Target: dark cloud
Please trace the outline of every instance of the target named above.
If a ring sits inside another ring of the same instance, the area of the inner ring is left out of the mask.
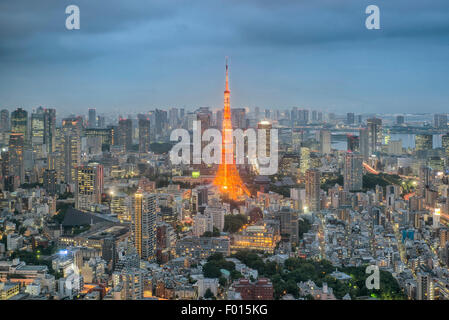
[[[17,89],[32,90],[28,83],[34,78],[37,84],[42,74],[47,75],[48,87],[64,78],[58,71],[65,67],[66,73],[81,72],[84,77],[103,79],[103,75],[113,70],[117,73],[107,79],[111,88],[119,88],[122,82],[144,81],[144,67],[152,71],[152,75],[160,78],[151,83],[154,96],[169,91],[175,79],[190,76],[192,71],[186,64],[191,63],[204,78],[210,63],[218,63],[224,55],[231,54],[239,58],[248,70],[259,72],[256,65],[262,62],[273,67],[273,73],[259,78],[272,78],[279,82],[279,88],[292,88],[289,92],[275,91],[272,99],[283,99],[280,103],[291,103],[297,99],[297,87],[302,87],[302,95],[313,92],[320,96],[320,85],[305,92],[304,84],[290,85],[298,72],[309,67],[293,57],[310,50],[319,57],[314,60],[309,56],[304,57],[314,69],[308,72],[321,72],[321,78],[329,77],[322,65],[339,63],[352,72],[336,69],[334,77],[349,78],[364,68],[363,59],[369,59],[381,66],[389,51],[402,53],[393,55],[390,67],[404,64],[401,54],[407,57],[416,51],[422,64],[409,67],[425,69],[430,60],[424,53],[429,46],[428,54],[434,56],[444,55],[449,39],[449,1],[444,0],[271,0],[40,0],[0,0],[0,68],[6,72],[0,73],[0,94]],[[65,8],[72,4],[79,5],[81,12],[81,30],[68,32],[65,28]],[[381,30],[369,31],[365,28],[365,8],[373,3],[381,8]],[[342,97],[341,106],[353,93],[334,87],[335,94]],[[444,66],[431,66],[443,81],[443,77],[439,72],[448,68]],[[143,105],[145,89],[136,89]],[[353,101],[365,101],[370,99],[353,95]],[[261,103],[253,98],[246,98],[245,103]],[[364,53],[363,58],[351,55],[360,51]],[[385,65],[382,76],[388,78],[388,71]],[[418,58],[410,57],[410,63],[417,63]],[[285,75],[278,75],[275,70],[284,70]],[[334,52],[327,56],[322,52]],[[59,74],[52,79],[50,74]],[[45,96],[52,95],[49,89]],[[123,101],[127,98],[124,92]]]

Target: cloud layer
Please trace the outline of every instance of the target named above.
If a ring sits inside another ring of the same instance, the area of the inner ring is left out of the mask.
[[[431,112],[443,112],[448,100],[449,4],[446,0],[419,1],[388,0],[226,0],[72,0],[1,0],[0,5],[0,71],[0,106],[11,108],[19,106],[30,108],[40,105],[53,106],[65,111],[95,107],[101,111],[125,108],[142,112],[154,107],[175,106],[195,107],[202,106],[220,107],[222,98],[224,55],[231,56],[233,106],[257,106],[271,108],[310,107],[339,112],[349,111],[414,112],[425,108]],[[381,31],[365,30],[365,8],[372,3],[381,8]],[[81,13],[81,31],[65,30],[65,8],[72,4],[79,5]]]

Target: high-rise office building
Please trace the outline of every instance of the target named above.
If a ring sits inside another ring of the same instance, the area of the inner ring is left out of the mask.
[[[156,135],[162,135],[166,129],[168,125],[168,118],[167,111],[158,109],[156,109],[155,112],[155,131]]]
[[[307,205],[309,210],[313,212],[314,211],[320,211],[320,181],[321,175],[319,170],[315,169],[307,169],[305,179],[306,199]]]
[[[211,127],[212,123],[212,112],[207,108],[200,108],[197,112],[197,121],[200,121],[201,123],[201,134],[203,134],[205,130],[209,129]]]
[[[360,138],[359,136],[351,135],[349,134],[347,137],[347,150],[351,152],[359,152],[360,148]]]
[[[259,122],[260,114],[260,108],[256,106],[255,108],[254,115],[256,123],[258,120]]]
[[[420,151],[427,151],[432,150],[433,146],[433,136],[430,134],[417,134],[415,137],[415,149],[417,152]]]
[[[447,114],[435,114],[434,117],[434,127],[440,129],[445,129],[447,128],[447,124],[448,120]]]
[[[98,115],[97,118],[97,127],[100,128],[106,128],[106,120],[105,116],[101,115]]]
[[[246,110],[243,108],[235,108],[231,109],[231,121],[233,129],[243,129],[243,130],[247,128],[246,119]]]
[[[396,125],[401,125],[405,123],[405,117],[401,115],[397,115],[399,116],[396,116]]]
[[[296,121],[297,121],[299,116],[298,113],[298,107],[293,107],[290,113],[291,114],[290,116],[292,124],[293,125],[294,125]]]
[[[150,148],[150,122],[149,118],[141,118],[138,120],[139,136],[139,152],[141,153],[145,153],[149,152]]]
[[[330,154],[331,152],[331,132],[328,130],[320,130],[319,136],[320,138],[320,150],[321,154]]]
[[[103,181],[104,177],[103,170],[103,165],[96,163],[91,163],[86,166],[83,165],[76,168],[76,177],[75,200],[75,207],[80,210],[89,210],[93,204],[101,204],[101,196],[103,192]]]
[[[370,155],[369,138],[368,129],[364,128],[365,129],[360,129],[359,134],[359,151],[362,155],[364,160],[366,160],[368,159]]]
[[[37,111],[32,113],[31,118],[31,141],[33,146],[38,145],[43,145],[44,143],[45,116],[44,110],[41,106],[36,110]]]
[[[126,268],[121,271],[121,276],[120,274],[122,288],[121,297],[122,300],[138,300],[143,298],[144,286],[144,276],[143,271],[137,268]]]
[[[24,138],[24,134],[20,133],[11,133],[10,135],[8,153],[9,151],[9,174],[13,176],[18,179],[20,185],[25,182],[24,177],[25,179],[24,160],[24,149],[25,143]]]
[[[301,124],[307,124],[309,121],[309,110],[303,109],[299,110],[298,111],[298,122]]]
[[[347,152],[345,156],[344,165],[344,189],[347,191],[357,191],[362,190],[363,180],[363,156],[358,153]]]
[[[88,128],[96,128],[97,126],[96,109],[90,108],[88,111]]]
[[[312,123],[316,123],[317,121],[318,116],[317,118],[317,112],[316,110],[312,110],[311,119]]]
[[[215,124],[216,122],[216,128],[220,130],[222,129],[223,116],[223,112],[222,110],[218,110],[215,117],[216,119]]]
[[[129,199],[128,195],[122,192],[113,192],[112,196],[111,197],[111,203],[110,205],[111,213],[117,215],[117,218],[122,222],[126,221],[129,222],[131,221],[131,213]]]
[[[43,136],[45,147],[46,145],[47,153],[51,153],[56,151],[56,110],[54,109],[44,109],[44,138]]]
[[[156,256],[156,218],[157,214],[156,209],[156,195],[145,193],[140,189],[139,189],[134,196],[132,215],[132,237],[134,245],[140,258],[147,261],[153,261]]]
[[[369,118],[371,119],[367,119],[368,141],[368,151],[369,155],[371,155],[379,151],[381,151],[382,143],[382,120],[378,118]]]
[[[125,150],[130,150],[132,146],[132,121],[133,120],[129,119],[120,118],[119,120],[118,135],[118,144],[125,147]]]
[[[348,125],[353,125],[355,122],[355,114],[353,113],[347,113],[347,117],[346,122]]]
[[[445,156],[449,158],[449,133],[448,133],[442,136],[442,147],[445,153]]]
[[[61,148],[63,164],[61,169],[64,171],[62,178],[64,182],[70,184],[75,183],[76,179],[76,168],[80,165],[81,159],[81,143],[79,131],[80,131],[77,125],[77,121],[68,120],[64,121],[63,119],[63,127],[60,133],[61,137]]]
[[[431,275],[428,273],[422,272],[418,272],[417,275],[417,294],[416,299],[419,300],[433,300],[433,284]]]
[[[306,147],[301,147],[300,150],[300,173],[303,175],[305,175],[307,170],[310,169],[311,165],[311,162],[310,149]]]
[[[48,194],[52,196],[56,195],[57,191],[57,174],[56,170],[48,169],[46,169],[43,174],[43,187]]]
[[[280,224],[280,233],[283,237],[288,236],[289,241],[293,243],[298,243],[299,239],[298,228],[298,212],[293,210],[289,207],[282,207],[280,211],[276,215],[278,216]]]
[[[265,130],[265,137],[266,141],[265,145],[266,155],[268,158],[271,154],[271,133],[272,125],[269,121],[263,120],[265,121],[260,121],[257,126],[258,130]]]
[[[10,129],[10,115],[9,110],[5,109],[4,109],[0,111],[0,131],[4,132],[8,132]]]
[[[173,129],[177,128],[179,123],[179,110],[176,108],[171,108],[169,111],[169,120],[168,118],[170,128]]]
[[[17,109],[11,113],[11,132],[14,133],[19,133],[23,134],[23,137],[25,141],[27,141],[28,135],[28,113],[27,111],[22,109],[23,108],[19,108]]]

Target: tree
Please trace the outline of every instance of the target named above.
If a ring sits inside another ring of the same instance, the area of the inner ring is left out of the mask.
[[[220,236],[220,232],[218,228],[214,227],[213,228],[213,232],[207,231],[203,233],[204,234],[200,236],[202,237],[218,237]]]
[[[308,220],[304,219],[299,219],[298,222],[298,233],[300,240],[301,238],[302,240],[304,233],[306,233],[310,230],[311,226],[310,222]]]
[[[223,287],[225,287],[227,283],[227,281],[225,277],[221,276],[219,278],[219,284]]]
[[[240,230],[247,222],[248,221],[246,216],[241,214],[237,214],[239,215],[226,215],[225,217],[224,230],[226,232],[234,233]]]
[[[218,278],[221,276],[221,272],[219,267],[214,263],[212,262],[207,262],[203,267],[203,275],[207,278]]]
[[[209,289],[211,288],[208,288],[205,293],[204,296],[205,299],[208,299],[215,298],[215,297],[211,290]]]
[[[235,270],[234,270],[232,271],[231,272],[231,279],[234,280],[240,279],[244,277],[243,276],[239,271]]]

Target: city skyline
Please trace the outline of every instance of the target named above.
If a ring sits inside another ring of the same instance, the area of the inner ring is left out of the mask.
[[[447,101],[448,66],[446,60],[449,52],[446,43],[449,36],[449,5],[443,1],[434,1],[432,6],[415,1],[397,1],[393,3],[379,3],[381,14],[381,30],[367,30],[364,25],[368,1],[348,1],[334,6],[331,2],[287,1],[278,2],[258,1],[198,2],[186,4],[179,1],[170,1],[163,4],[137,1],[123,5],[119,1],[99,2],[78,1],[81,14],[81,30],[67,31],[64,26],[66,4],[41,1],[38,5],[30,1],[3,1],[1,5],[2,18],[0,24],[2,31],[0,44],[1,58],[0,93],[3,107],[14,108],[19,106],[29,109],[42,105],[66,112],[75,109],[95,107],[100,112],[128,109],[140,112],[159,107],[185,107],[189,109],[205,106],[216,108],[221,106],[220,92],[223,85],[221,74],[223,56],[229,56],[233,72],[229,74],[234,84],[232,107],[254,107],[278,109],[297,107],[317,109],[329,112],[418,112],[424,109],[430,112],[443,112]]]
[[[328,301],[409,300],[449,300],[449,115],[447,111],[449,74],[449,2],[434,0],[431,5],[413,0],[315,0],[173,0],[163,1],[77,0],[76,4],[50,0],[0,1],[0,227],[0,301],[138,300],[145,301],[178,300],[175,307],[159,303],[165,315],[222,316],[280,315],[285,309],[273,309],[274,301],[293,301],[300,309],[312,300]]]

